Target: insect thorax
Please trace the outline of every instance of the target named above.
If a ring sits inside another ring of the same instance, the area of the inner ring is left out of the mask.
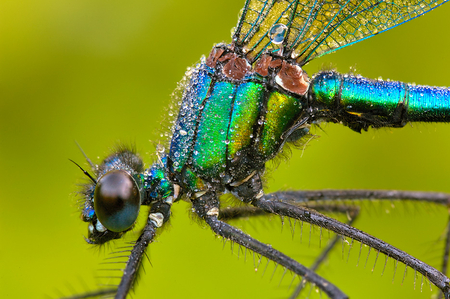
[[[283,60],[279,57],[266,54],[262,56],[252,64],[229,45],[218,45],[213,48],[208,58],[196,67],[183,95],[179,114],[174,126],[169,155],[169,170],[172,180],[188,192],[199,192],[212,188],[219,192],[223,192],[227,185],[243,180],[256,171],[262,173],[265,162],[271,159],[279,152],[286,141],[297,140],[309,132],[309,126],[300,126],[294,130],[292,129],[302,117],[306,103],[306,95],[309,85],[309,79],[299,66]]]

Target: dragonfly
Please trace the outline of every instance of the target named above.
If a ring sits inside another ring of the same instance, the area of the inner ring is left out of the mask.
[[[141,205],[150,205],[148,221],[131,254],[121,282],[117,289],[113,289],[117,298],[125,297],[134,283],[136,271],[139,267],[146,247],[169,218],[171,206],[183,197],[191,201],[195,212],[212,227],[215,233],[272,260],[299,276],[333,298],[346,298],[345,294],[339,288],[306,267],[264,244],[260,243],[222,221],[267,212],[313,224],[369,246],[387,257],[404,262],[414,270],[422,274],[447,295],[448,278],[438,271],[377,239],[318,212],[326,206],[325,200],[373,198],[388,198],[392,195],[380,192],[364,193],[346,192],[339,194],[288,192],[264,194],[261,182],[265,163],[281,152],[286,143],[292,143],[311,138],[310,127],[321,122],[335,122],[343,124],[358,132],[373,127],[403,127],[408,121],[448,122],[448,89],[409,85],[393,81],[371,80],[351,75],[342,75],[332,71],[324,71],[310,78],[303,70],[303,66],[313,59],[387,30],[434,9],[445,2],[415,3],[368,1],[338,1],[305,3],[297,1],[247,1],[233,35],[233,43],[216,45],[206,59],[189,73],[178,117],[174,123],[173,136],[167,147],[157,146],[157,161],[145,171],[138,155],[129,149],[121,148],[99,165],[91,164],[96,176],[88,175],[92,181],[85,189],[86,200],[82,210],[83,221],[89,222],[88,243],[101,244],[120,237],[133,227]],[[237,208],[231,213],[220,209],[219,195],[228,191],[250,206]],[[124,208],[111,212],[111,204],[119,198]],[[345,212],[353,217],[354,210],[346,206]],[[397,193],[390,199],[401,199],[406,195]],[[317,204],[313,209],[305,207],[306,202]],[[124,182],[128,189],[124,189],[118,182]],[[441,203],[437,195],[433,194],[435,201]],[[421,200],[430,199],[422,194]],[[419,194],[405,196],[410,199]],[[116,192],[128,194],[118,196]]]

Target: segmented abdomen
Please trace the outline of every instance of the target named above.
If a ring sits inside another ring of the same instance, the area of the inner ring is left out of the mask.
[[[336,72],[328,71],[315,75],[311,84],[311,92],[316,101],[324,106],[334,113],[341,115],[337,119],[344,119],[345,124],[356,130],[366,129],[370,126],[375,127],[402,127],[409,121],[416,122],[424,121],[429,122],[450,122],[450,89],[442,87],[418,86],[397,81],[372,80],[358,76],[340,74]]]

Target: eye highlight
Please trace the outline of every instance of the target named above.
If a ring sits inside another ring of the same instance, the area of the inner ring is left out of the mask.
[[[96,185],[94,195],[94,207],[98,220],[109,230],[115,232],[122,232],[130,228],[136,220],[139,213],[141,202],[139,189],[135,180],[130,174],[122,170],[112,170],[100,178]]]

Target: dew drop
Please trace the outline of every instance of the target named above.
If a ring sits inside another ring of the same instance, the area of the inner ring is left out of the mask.
[[[273,44],[281,44],[284,40],[287,30],[288,29],[286,25],[282,24],[276,24],[272,26],[269,32],[269,36]]]

